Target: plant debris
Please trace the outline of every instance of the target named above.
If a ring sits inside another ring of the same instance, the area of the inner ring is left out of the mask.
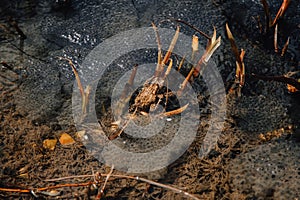
[[[256,74],[252,74],[252,75],[254,78],[263,80],[268,81],[274,81],[281,82],[287,84],[287,89],[291,92],[298,92],[296,91],[300,90],[300,79],[298,79],[292,78],[286,75],[280,76],[265,76]]]
[[[59,139],[60,144],[61,142],[61,145],[70,145],[75,143],[75,141],[69,134],[65,133],[61,134],[61,135]]]
[[[271,17],[268,4],[266,0],[261,0],[262,5],[263,5],[266,18],[266,33],[269,33],[270,28],[273,28],[274,26],[274,49],[275,53],[279,53],[278,42],[278,21],[285,13],[290,3],[290,0],[283,0],[282,4],[277,13],[276,16],[272,22],[272,17]],[[288,37],[281,51],[280,55],[283,56],[284,56],[287,50],[289,43],[290,38]]]
[[[88,104],[89,100],[89,97],[91,89],[90,85],[86,86],[86,88],[84,89],[81,82],[78,72],[73,63],[70,59],[62,57],[59,57],[59,59],[68,61],[70,66],[72,67],[72,70],[75,76],[77,84],[78,84],[78,88],[80,92],[82,99],[82,114],[81,119],[82,121],[85,117],[87,113]]]
[[[241,96],[241,90],[245,83],[245,68],[243,60],[244,58],[245,52],[242,48],[240,53],[236,44],[233,36],[231,32],[227,23],[226,24],[226,30],[231,46],[231,47],[236,59],[236,69],[235,82],[239,84],[238,91],[238,96]]]
[[[143,85],[141,89],[136,96],[129,107],[129,113],[124,115],[125,109],[124,111],[125,106],[129,101],[131,97],[130,94],[127,98],[128,90],[133,84],[137,69],[137,65],[134,66],[131,76],[124,88],[119,100],[117,103],[117,111],[116,116],[117,120],[111,123],[112,127],[112,132],[108,138],[113,140],[120,136],[131,121],[133,119],[141,115],[145,116],[156,109],[159,104],[166,108],[169,104],[169,100],[174,94],[171,92],[163,85],[169,74],[173,66],[173,61],[171,58],[172,53],[178,39],[180,27],[178,26],[167,51],[164,57],[161,50],[161,40],[157,28],[153,22],[152,26],[155,32],[158,49],[158,56],[156,69],[153,76],[148,78]],[[216,29],[214,28],[212,37],[209,37],[208,43],[204,53],[195,66],[192,66],[188,74],[176,94],[176,95],[181,96],[188,82],[192,80],[192,76],[197,77],[199,74],[202,65],[206,65],[212,55],[221,43],[221,37],[216,38]],[[158,116],[168,116],[177,115],[185,111],[189,104],[187,104],[180,108],[174,108],[173,110],[162,113]],[[198,50],[198,38],[193,35],[192,42],[192,58]],[[201,34],[207,36],[202,31]]]
[[[47,139],[43,141],[43,147],[46,149],[54,150],[57,142],[57,139]]]

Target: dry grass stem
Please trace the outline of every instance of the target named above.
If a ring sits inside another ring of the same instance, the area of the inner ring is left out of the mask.
[[[82,97],[82,118],[84,118],[87,112],[88,103],[89,101],[89,97],[91,89],[90,85],[89,85],[84,89],[81,82],[78,72],[73,63],[70,59],[62,57],[57,57],[61,60],[65,60],[69,62],[69,64],[72,68],[73,74],[74,72],[75,77],[81,97]]]
[[[181,85],[179,90],[177,91],[177,95],[180,96],[182,95],[182,93],[186,87],[189,81],[192,77],[192,76],[194,73],[195,68],[193,66],[192,68],[189,72],[189,73]]]
[[[182,67],[184,63],[185,59],[186,56],[184,56],[181,60],[180,62],[177,70],[178,70],[179,72]]]
[[[137,71],[138,67],[137,63],[133,68],[130,78],[131,79],[129,79],[127,84],[125,84],[125,86],[120,98],[122,100],[126,99],[126,96],[129,92],[134,83],[134,81]]]
[[[108,173],[106,177],[103,185],[96,198],[97,199],[101,199],[101,198],[103,195],[105,187],[108,181],[108,180],[112,174],[112,173],[114,169],[114,165],[112,165],[112,166],[109,173]]]
[[[171,59],[169,59],[169,64],[165,73],[164,78],[165,80],[170,73],[173,65],[173,60]]]
[[[266,18],[266,32],[268,32],[269,28],[272,27],[278,23],[279,18],[283,16],[287,9],[290,3],[290,0],[283,0],[282,4],[277,13],[273,21],[272,20],[270,13],[269,7],[267,1],[265,0],[261,0],[261,2],[263,6]]]
[[[275,53],[279,53],[278,42],[278,24],[275,25],[274,34],[274,49]],[[284,56],[288,48],[289,42],[289,38],[290,40],[289,36],[281,51],[281,56]]]
[[[266,32],[268,32],[269,28],[271,25],[271,17],[268,4],[266,0],[261,0],[261,2],[263,6],[265,14],[265,22]]]
[[[186,105],[175,110],[174,110],[167,112],[161,114],[165,116],[170,116],[179,114],[183,112],[188,106],[188,104],[186,104]]]
[[[132,119],[134,119],[135,116],[137,111],[137,107],[135,110],[130,116],[128,120],[124,122],[123,126],[119,130],[112,134],[108,137],[109,140],[113,140],[120,136],[123,132],[127,126],[128,126]],[[121,122],[122,121],[116,121],[119,123],[115,124],[118,126]],[[115,123],[117,122],[112,122]]]
[[[162,61],[162,57],[161,42],[157,27],[156,26],[153,22],[152,25],[152,26],[154,30],[155,34],[158,47],[158,58],[156,70],[157,73],[161,72],[163,70]],[[155,75],[158,76],[158,74]]]
[[[198,38],[196,35],[193,35],[192,42],[192,50],[191,61],[194,65],[195,55],[198,50],[199,43]]]
[[[193,73],[194,77],[197,77],[199,75],[202,64],[204,64],[206,65],[209,60],[216,49],[220,46],[221,42],[221,36],[218,37],[218,39],[216,39],[216,29],[214,28],[213,36],[212,36],[208,42],[206,49],[203,55],[199,61],[198,62]]]
[[[226,30],[231,46],[231,47],[236,59],[236,82],[239,83],[238,96],[241,96],[241,89],[244,85],[245,81],[245,68],[243,60],[244,58],[245,52],[242,48],[240,53],[236,44],[233,36],[231,32],[227,23],[226,24]]]
[[[277,39],[278,33],[278,24],[276,24],[274,32],[274,47],[275,53],[278,53],[278,37]]]
[[[281,56],[284,56],[288,48],[290,38],[289,36],[285,44],[284,45],[283,50],[282,48]]]
[[[83,96],[85,95],[83,87],[81,83],[81,82],[77,69],[76,70],[75,66],[71,60],[67,58],[61,57],[57,57],[61,60],[65,60],[68,61],[69,64],[72,68],[72,70],[75,76],[76,81],[78,85],[78,88],[82,97]]]
[[[178,25],[174,36],[172,40],[168,50],[162,62],[164,63],[162,64],[166,64],[168,61],[172,53],[174,48],[179,36],[179,33],[180,29]]]
[[[266,29],[266,33],[268,33],[270,28],[272,27],[276,27],[274,29],[274,49],[275,53],[279,53],[278,42],[278,21],[285,13],[290,3],[290,0],[283,0],[282,4],[277,13],[276,16],[272,22],[272,20],[271,18],[268,4],[266,0],[261,0],[261,2],[264,8],[264,10],[266,17],[266,26],[265,24]],[[281,56],[282,56],[286,53],[289,42],[289,37],[283,48],[281,52]]]
[[[277,24],[279,18],[283,16],[287,9],[290,3],[290,0],[283,0],[283,2],[276,15],[276,16],[273,21],[271,25],[271,26],[275,26],[273,25]]]

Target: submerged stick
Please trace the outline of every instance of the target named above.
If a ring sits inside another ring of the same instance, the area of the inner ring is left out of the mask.
[[[296,79],[284,76],[265,76],[254,74],[251,75],[254,77],[254,78],[263,80],[268,81],[275,81],[285,83],[293,86],[298,90],[300,90],[300,82]]]
[[[137,176],[133,176],[117,174],[112,174],[111,172],[107,174],[105,174],[95,173],[98,174],[102,177],[111,177],[128,179],[135,180],[139,180],[143,182],[149,183],[149,184],[170,190],[176,193],[182,194],[195,200],[200,200],[200,199],[192,194],[189,193],[177,188],[176,187],[160,183],[144,178]],[[78,178],[94,177],[96,175],[92,174],[94,175],[80,175],[76,176],[64,177],[53,179],[48,179],[44,181],[57,181],[69,179]]]

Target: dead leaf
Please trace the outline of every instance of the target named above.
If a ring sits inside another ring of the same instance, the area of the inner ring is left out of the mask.
[[[80,131],[79,131],[75,133],[75,136],[80,139],[82,139],[85,135],[86,131],[84,130]]]
[[[287,84],[287,88],[290,93],[294,93],[298,91],[299,90],[295,87],[289,84]]]
[[[43,147],[46,149],[54,150],[57,142],[57,139],[47,139],[43,141]]]
[[[75,143],[75,140],[69,135],[70,134],[64,133],[60,136],[59,141],[61,144],[62,145],[69,145]]]

